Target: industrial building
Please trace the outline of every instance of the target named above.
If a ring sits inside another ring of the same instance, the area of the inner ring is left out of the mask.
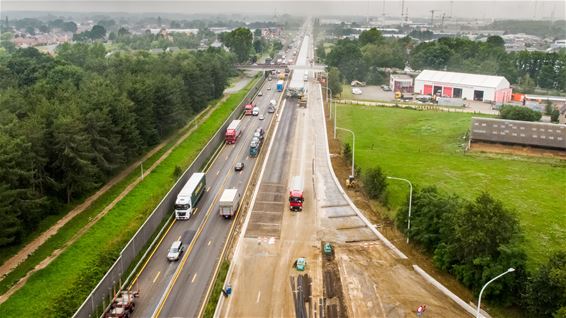
[[[501,119],[472,117],[472,121],[470,135],[470,143],[476,142],[476,141],[530,146],[555,149],[560,150],[566,150],[566,125],[548,123],[520,121]]]
[[[419,94],[458,98],[487,102],[494,102],[497,104],[502,104],[511,100],[512,90],[508,81],[503,76],[496,76],[462,73],[438,71],[428,70],[424,70],[415,78],[414,91]]]
[[[413,93],[413,80],[411,76],[402,74],[391,74],[390,77],[390,87],[394,92],[409,93]]]

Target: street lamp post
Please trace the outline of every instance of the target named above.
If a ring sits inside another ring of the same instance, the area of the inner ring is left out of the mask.
[[[351,176],[354,177],[355,177],[355,136],[354,132],[348,129],[343,128],[339,127],[335,127],[335,129],[338,129],[349,132],[351,133],[353,137],[352,154],[352,167]],[[334,115],[335,115],[336,118],[336,112]]]
[[[500,274],[489,281],[483,286],[481,290],[479,295],[477,309],[476,314],[476,318],[482,317],[480,315],[481,298],[484,290],[489,284],[508,273],[513,272],[516,270],[513,268],[509,268],[508,270]]]
[[[412,195],[413,189],[412,184],[409,180],[402,178],[392,177],[388,176],[387,179],[398,180],[403,181],[408,183],[410,187],[409,207],[408,214],[407,236],[407,244],[409,244],[410,228],[411,223],[410,219],[411,217],[412,199]]]

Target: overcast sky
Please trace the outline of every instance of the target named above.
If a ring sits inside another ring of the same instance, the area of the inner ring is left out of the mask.
[[[0,9],[3,16],[10,11],[102,12],[162,13],[207,13],[280,14],[284,13],[316,16],[327,15],[344,15],[379,16],[384,13],[390,16],[399,16],[401,12],[401,0],[350,1],[346,0],[336,1],[294,1],[278,0],[236,1],[232,0],[216,1],[203,1],[181,0],[171,1],[145,0],[141,1],[125,0],[118,1],[104,0],[66,0],[62,1],[42,0],[0,0]],[[438,17],[444,13],[449,16],[451,12],[453,17],[509,19],[542,19],[546,18],[565,19],[565,0],[555,1],[522,0],[518,1],[496,0],[463,1],[465,0],[441,1],[406,0],[405,6],[408,10],[409,17],[430,17],[430,10],[435,10]]]

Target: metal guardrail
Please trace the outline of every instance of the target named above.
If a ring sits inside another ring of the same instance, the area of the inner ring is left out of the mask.
[[[218,146],[224,139],[224,132],[231,121],[239,117],[243,111],[243,106],[251,101],[253,97],[264,82],[266,77],[265,73],[262,78],[256,83],[216,133],[210,140],[181,176],[122,250],[119,257],[110,268],[105,275],[77,310],[73,316],[76,318],[84,318],[95,317],[100,306],[105,307],[112,301],[113,296],[125,287],[128,283],[128,279],[123,280],[127,270],[136,258],[138,254],[142,252],[153,235],[158,229],[164,219],[170,217],[175,200],[178,193],[193,173],[199,171],[214,153]]]

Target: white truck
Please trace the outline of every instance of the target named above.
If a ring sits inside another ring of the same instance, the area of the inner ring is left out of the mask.
[[[225,189],[219,201],[219,215],[227,219],[228,219],[235,215],[238,209],[240,202],[241,196],[237,189]]]
[[[202,196],[205,191],[206,185],[206,177],[205,173],[194,173],[183,187],[177,196],[175,203],[175,216],[177,220],[188,220],[191,216],[194,211],[196,205]]]

